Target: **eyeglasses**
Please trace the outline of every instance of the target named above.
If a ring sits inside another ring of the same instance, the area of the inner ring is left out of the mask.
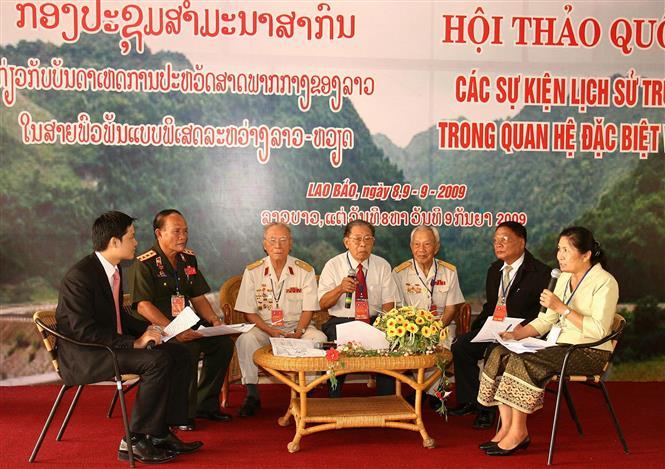
[[[349,236],[348,239],[353,243],[357,245],[361,243],[362,242],[366,242],[364,243],[368,244],[374,241],[375,237],[368,235],[362,236],[356,235],[358,236]]]
[[[500,237],[495,237],[493,240],[493,245],[505,245],[510,244],[511,241],[512,243],[512,239],[507,236],[498,236]]]
[[[273,237],[269,238],[266,238],[265,241],[267,241],[269,245],[274,246],[280,244],[287,244],[289,240],[289,238],[284,236],[277,238]]]

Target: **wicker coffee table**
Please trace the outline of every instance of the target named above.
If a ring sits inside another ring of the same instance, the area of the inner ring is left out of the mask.
[[[441,371],[437,369],[425,380],[425,371],[435,366],[437,355],[423,355],[392,357],[342,357],[343,365],[336,370],[336,376],[349,373],[380,373],[396,378],[396,395],[382,396],[333,398],[308,398],[307,393],[329,379],[327,373],[308,382],[307,372],[328,371],[328,362],[324,357],[305,358],[278,357],[273,355],[269,345],[256,351],[254,361],[272,375],[291,388],[291,401],[286,413],[278,420],[279,426],[288,426],[292,415],[296,425],[296,433],[293,439],[287,446],[288,451],[293,453],[300,449],[300,441],[303,436],[327,430],[361,427],[377,427],[396,428],[420,432],[423,440],[423,447],[434,448],[437,444],[428,434],[424,426],[421,415],[422,405],[422,393],[441,376]],[[415,405],[411,406],[402,396],[401,391],[402,382],[415,390]],[[451,358],[450,352],[445,350],[443,359],[449,362]],[[417,370],[415,381],[410,375],[409,370]]]

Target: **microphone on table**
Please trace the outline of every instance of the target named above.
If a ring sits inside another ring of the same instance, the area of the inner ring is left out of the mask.
[[[353,292],[348,292],[346,293],[345,302],[345,306],[343,306],[347,309],[350,309],[352,302],[352,300]],[[355,281],[356,277],[356,271],[353,269],[349,269],[347,276]]]
[[[547,287],[547,290],[552,291],[554,290],[556,283],[558,279],[562,272],[558,269],[556,268],[551,271],[551,277],[549,283]],[[539,313],[544,313],[547,309],[545,306],[541,306]]]

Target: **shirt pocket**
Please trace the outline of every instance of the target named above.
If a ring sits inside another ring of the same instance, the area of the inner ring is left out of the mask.
[[[376,285],[369,285],[368,288],[368,301],[370,305],[370,314],[376,314],[376,310],[380,310],[382,305],[381,296],[381,287]]]

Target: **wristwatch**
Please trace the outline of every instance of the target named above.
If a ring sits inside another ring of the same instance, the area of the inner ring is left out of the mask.
[[[569,314],[571,314],[572,311],[568,308],[566,308],[566,309],[561,315],[562,318],[566,318]]]

